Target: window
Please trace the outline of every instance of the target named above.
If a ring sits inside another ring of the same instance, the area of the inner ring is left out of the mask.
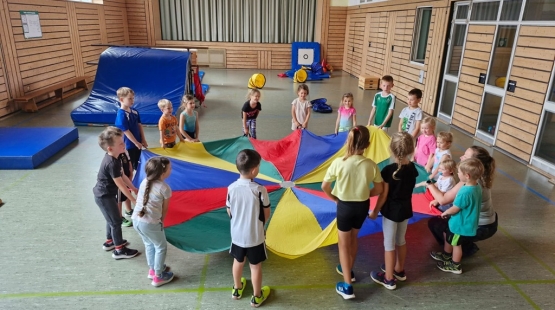
[[[461,5],[457,7],[456,19],[467,19],[468,13],[469,5]]]
[[[429,7],[425,8],[418,8],[416,18],[414,30],[415,30],[412,47],[411,61],[412,61],[424,64],[426,53],[427,44],[431,18],[432,12],[432,8]]]
[[[552,164],[555,164],[555,113],[545,111],[544,118],[540,128],[539,140],[536,149],[535,156],[536,156],[549,162]]]
[[[471,11],[471,16],[470,21],[496,21],[497,19],[499,8],[499,1],[495,2],[489,2],[473,3]]]
[[[523,19],[525,21],[555,21],[555,0],[527,0],[526,2]]]
[[[314,41],[317,0],[268,0],[264,1],[242,0],[213,0],[209,1],[189,0],[160,0],[160,20],[163,40],[221,42],[270,43],[289,43],[301,41],[308,42]]]
[[[503,3],[500,19],[502,21],[515,21],[519,20],[522,4],[522,0],[505,0]]]

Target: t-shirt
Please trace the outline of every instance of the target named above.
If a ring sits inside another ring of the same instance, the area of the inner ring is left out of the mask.
[[[254,108],[250,106],[250,101],[246,101],[248,102],[245,102],[242,108],[242,112],[245,112],[246,114],[247,120],[254,119],[256,119],[258,115],[261,110],[261,104],[259,101]],[[241,116],[243,115],[241,112]]]
[[[124,132],[128,130],[132,133],[134,137],[138,142],[142,142],[142,139],[140,129],[140,125],[141,121],[138,111],[130,107],[130,113],[122,109],[118,109],[116,117],[115,126],[124,131]],[[135,144],[124,135],[124,142],[125,140],[126,149],[136,148]]]
[[[422,112],[421,108],[418,107],[414,109],[412,109],[409,107],[405,107],[401,112],[399,116],[401,124],[401,130],[410,134],[412,134],[416,128],[416,122],[422,120]]]
[[[123,171],[126,176],[129,177],[131,176],[132,167],[130,167],[130,158],[129,154],[127,150],[125,150],[125,152],[119,155],[118,159],[120,160]]]
[[[446,176],[440,176],[435,184],[438,189],[442,192],[444,193],[453,188],[456,184],[456,182],[453,176],[445,177]]]
[[[163,208],[163,203],[165,199],[170,199],[172,192],[170,187],[164,181],[152,181],[150,185],[149,198],[146,207],[146,211],[143,217],[139,217],[139,212],[143,209],[144,203],[144,196],[147,182],[146,177],[140,184],[133,213],[131,218],[135,221],[139,221],[154,224],[161,223],[162,212]]]
[[[433,166],[432,171],[435,171],[439,165],[442,157],[445,155],[451,156],[451,153],[449,149],[445,150],[440,150],[440,149],[436,147],[434,154],[434,162]],[[435,176],[434,179],[437,181],[441,175],[442,174],[438,172]]]
[[[231,216],[231,223],[230,228],[232,243],[243,248],[253,247],[261,244],[265,241],[264,222],[264,212],[263,208],[270,208],[270,200],[266,188],[257,183],[247,179],[239,179],[228,186],[226,205],[229,208]]]
[[[198,115],[196,111],[193,111],[193,115],[189,115],[186,111],[184,111],[180,114],[184,116],[183,128],[185,131],[193,133],[196,132],[196,123]]]
[[[374,121],[374,125],[380,126],[386,118],[390,110],[395,110],[395,96],[391,93],[385,96],[380,92],[375,95],[373,100],[372,107],[375,107],[376,109]],[[391,127],[393,117],[391,117],[385,125],[384,127],[387,128]]]
[[[356,110],[354,107],[348,108],[343,107],[345,106],[341,106],[338,110],[339,116],[340,114],[340,119],[338,131],[339,132],[349,131],[354,126],[353,121],[353,116],[356,115]]]
[[[295,98],[297,99],[293,100],[292,105],[294,106],[296,119],[300,124],[304,123],[308,114],[308,110],[313,106],[309,100],[305,100],[303,103],[299,98]],[[297,128],[293,119],[292,120],[292,130],[296,130]]]
[[[118,188],[113,179],[121,177],[123,173],[121,163],[119,159],[112,156],[106,153],[101,163],[100,168],[97,175],[97,182],[94,188],[93,187],[93,192],[96,197],[100,197],[110,195],[115,197],[118,192]]]
[[[430,155],[434,152],[437,147],[436,142],[436,138],[433,134],[428,136],[421,134],[417,139],[416,149],[414,158],[417,163],[423,166],[426,166]]]
[[[343,201],[350,201],[355,202],[369,200],[370,192],[370,184],[383,182],[378,166],[372,160],[361,155],[352,155],[344,161],[342,157],[334,160],[328,169],[323,181],[330,182],[336,181],[331,193]]]
[[[158,125],[159,129],[162,133],[163,141],[164,144],[174,143],[176,140],[176,134],[177,134],[176,130],[178,123],[177,119],[175,116],[171,115],[168,117],[162,116],[159,121]]]
[[[395,175],[396,180],[393,178],[393,174],[398,168],[398,164],[394,163],[387,166],[380,172],[384,182],[388,183],[388,187],[389,189],[386,200],[380,212],[385,218],[395,222],[401,222],[412,217],[413,216],[412,207],[412,196],[418,175],[418,171],[412,162],[406,165],[402,165],[400,170]]]
[[[487,225],[491,224],[495,222],[495,214],[491,197],[491,189],[487,188],[482,185],[482,199],[479,220],[479,225]]]
[[[459,212],[451,216],[448,223],[450,231],[456,234],[464,236],[475,236],[478,225],[480,209],[482,198],[482,189],[480,185],[469,186],[465,185],[459,190],[456,196],[453,205],[461,209]]]

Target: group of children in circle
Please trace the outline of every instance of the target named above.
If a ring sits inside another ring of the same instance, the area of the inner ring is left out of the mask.
[[[385,262],[379,271],[373,271],[370,278],[389,289],[396,289],[396,281],[406,281],[404,269],[406,254],[405,236],[408,219],[412,217],[411,197],[415,186],[418,174],[413,161],[425,167],[440,190],[446,191],[455,184],[453,177],[455,166],[450,157],[451,134],[442,132],[435,136],[435,120],[431,117],[422,118],[422,111],[418,106],[422,97],[421,90],[413,89],[408,94],[408,105],[400,114],[399,132],[392,134],[390,150],[395,162],[385,167],[381,172],[375,163],[362,155],[369,145],[370,135],[368,127],[356,125],[356,110],[353,106],[353,94],[343,94],[334,132],[348,131],[346,155],[333,161],[322,183],[322,189],[337,205],[337,224],[339,232],[339,252],[340,262],[336,270],[345,280],[336,284],[336,292],[346,299],[354,298],[352,283],[356,280],[352,270],[357,252],[357,234],[366,218],[375,219],[381,212],[384,232]],[[149,269],[148,276],[153,286],[161,286],[173,280],[174,275],[165,264],[167,245],[163,225],[172,193],[170,188],[164,181],[171,174],[171,162],[166,157],[152,157],[145,165],[146,176],[137,190],[131,181],[133,170],[137,170],[141,149],[147,145],[138,112],[133,108],[134,92],[123,86],[116,92],[121,105],[116,118],[116,127],[108,127],[98,136],[99,145],[106,153],[98,173],[97,184],[93,190],[96,202],[107,222],[106,241],[103,245],[103,250],[111,250],[115,259],[136,257],[138,250],[126,248],[127,241],[122,238],[121,225],[126,220],[118,203],[126,199],[125,214],[131,217],[135,229],[143,240]],[[251,305],[257,307],[267,299],[271,288],[262,285],[261,263],[267,258],[263,234],[252,234],[264,230],[264,225],[270,217],[270,203],[266,189],[253,181],[259,171],[261,157],[255,150],[243,150],[237,156],[236,164],[241,178],[229,186],[226,204],[230,215],[232,244],[230,254],[234,257],[232,299],[241,299],[247,281],[241,275],[246,256],[249,260],[253,282]],[[193,96],[187,95],[183,98],[179,123],[173,113],[170,100],[162,99],[157,103],[163,114],[159,122],[161,147],[174,148],[176,140],[198,142],[199,124]],[[375,95],[368,124],[386,130],[391,126],[395,97],[391,92],[393,80],[389,75],[381,79],[381,91]],[[261,109],[259,89],[250,89],[242,110],[243,134],[256,139],[256,119]],[[305,83],[298,86],[298,98],[292,102],[292,130],[307,129],[310,117],[310,103],[307,99],[309,92]],[[481,163],[469,159],[467,165],[459,165],[459,178],[476,181]],[[370,196],[379,196],[376,206],[370,211]],[[448,216],[450,208],[441,215]],[[371,190],[367,184],[375,184]],[[247,209],[241,213],[237,209]]]

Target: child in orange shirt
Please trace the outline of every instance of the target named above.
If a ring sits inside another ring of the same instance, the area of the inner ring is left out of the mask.
[[[172,114],[173,110],[173,105],[168,99],[162,99],[158,101],[158,106],[163,114],[160,119],[158,125],[160,133],[160,143],[162,148],[173,148],[175,145],[178,129],[178,122],[176,117]]]

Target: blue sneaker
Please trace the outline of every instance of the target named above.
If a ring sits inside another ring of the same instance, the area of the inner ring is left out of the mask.
[[[336,286],[336,292],[340,295],[345,299],[351,299],[355,298],[355,297],[352,285],[348,284],[344,282],[338,282]]]
[[[339,264],[338,266],[337,264],[336,270],[338,274],[343,275],[341,264]],[[356,282],[356,279],[353,271],[351,269],[351,280],[352,282]]]
[[[387,280],[385,277],[385,272],[381,272],[373,271],[371,273],[371,277],[373,281],[384,286],[386,288],[390,290],[392,290],[396,289],[396,279]]]
[[[393,274],[395,278],[399,281],[406,281],[406,275],[404,270],[400,272],[397,272],[394,270]],[[380,268],[384,273],[386,272],[385,268],[385,264],[382,264],[380,267]]]

